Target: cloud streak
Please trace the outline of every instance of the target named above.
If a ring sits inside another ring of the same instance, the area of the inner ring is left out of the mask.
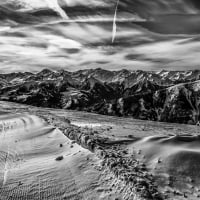
[[[198,25],[200,21],[200,6],[197,1],[179,0],[170,1],[164,0],[157,0],[151,1],[141,0],[105,1],[101,0],[89,1],[69,0],[55,1],[23,0],[20,6],[11,7],[5,3],[1,9],[8,14],[2,18],[0,25],[0,72],[27,71],[38,71],[42,68],[48,67],[54,69],[65,68],[72,71],[80,69],[99,67],[116,70],[121,68],[150,70],[171,69],[175,70],[199,68],[200,46],[200,30]],[[49,9],[54,11],[59,14],[48,16]],[[26,24],[16,20],[16,13],[22,21],[26,19]],[[26,4],[22,10],[22,6],[24,1]]]

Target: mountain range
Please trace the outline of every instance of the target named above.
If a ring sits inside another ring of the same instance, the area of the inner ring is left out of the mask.
[[[4,74],[0,74],[0,100],[22,103],[35,106],[55,108],[79,110],[98,113],[106,115],[111,115],[127,117],[127,116],[139,119],[156,121],[195,124],[200,120],[200,70],[178,71],[168,71],[164,70],[156,72],[154,71],[140,71],[142,70],[132,71],[123,69],[119,71],[109,71],[99,68],[96,69],[82,70],[71,72],[63,70],[56,71],[52,71],[48,69],[44,69],[37,73],[23,72]]]

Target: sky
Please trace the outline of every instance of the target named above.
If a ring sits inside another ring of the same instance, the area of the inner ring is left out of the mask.
[[[112,70],[128,69],[133,70],[181,70],[200,69],[200,0],[120,0],[117,8],[117,0],[12,0],[5,0],[0,5],[0,73],[5,73],[23,71],[30,71],[34,72],[39,71],[44,68],[55,70],[63,69],[73,71],[81,69],[98,68],[100,67],[105,69]],[[113,20],[116,24],[116,33],[113,41]]]

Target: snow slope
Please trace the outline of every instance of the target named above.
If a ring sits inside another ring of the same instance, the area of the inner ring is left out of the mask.
[[[33,200],[46,199],[50,200],[65,199],[98,199],[99,193],[94,191],[98,184],[99,172],[92,167],[91,165],[97,162],[97,159],[88,151],[76,144],[72,144],[70,140],[65,137],[62,132],[55,128],[48,125],[38,117],[32,115],[6,114],[0,116],[0,125],[1,129],[0,134],[0,196],[2,200],[10,199],[11,195],[16,200],[20,199],[27,200],[31,199]],[[63,160],[56,160],[58,156],[63,156]]]

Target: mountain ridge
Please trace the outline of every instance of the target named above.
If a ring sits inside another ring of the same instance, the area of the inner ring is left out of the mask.
[[[200,70],[176,71],[167,71],[165,70],[156,72],[139,70],[133,71],[128,70],[110,71],[99,68],[95,69],[82,70],[71,72],[63,70],[53,71],[46,69],[36,73],[24,72],[5,74],[0,74],[0,100],[12,101],[36,106],[58,108],[80,110],[108,115],[124,116],[128,116],[140,119],[168,122],[173,122],[191,124],[197,124],[200,119]]]

